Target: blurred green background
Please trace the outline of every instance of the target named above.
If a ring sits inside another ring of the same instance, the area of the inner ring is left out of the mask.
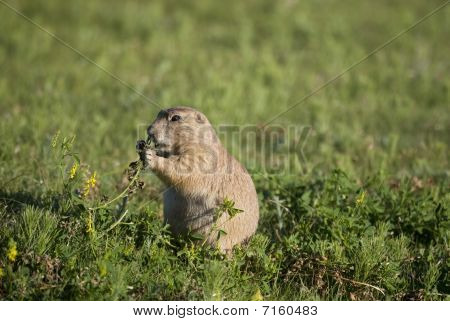
[[[304,147],[307,167],[272,176],[250,167],[260,199],[261,219],[258,232],[247,249],[237,249],[233,260],[222,260],[215,254],[175,242],[160,222],[162,184],[146,174],[147,188],[130,202],[128,216],[112,232],[107,228],[119,218],[115,207],[91,213],[70,189],[96,172],[100,193],[94,197],[117,195],[123,171],[136,156],[135,144],[159,109],[0,3],[0,299],[225,299],[246,300],[251,298],[278,299],[448,299],[449,230],[450,59],[450,10],[448,6],[314,96],[275,121],[273,125],[307,127],[312,129]],[[376,1],[336,0],[306,1],[287,0],[205,1],[113,1],[5,0],[9,4],[162,106],[191,105],[203,111],[214,125],[261,125],[442,4],[443,0]],[[60,138],[76,134],[73,148],[83,162],[76,182],[70,179],[70,161],[60,174],[50,141],[59,130]],[[247,142],[226,140],[224,145],[239,158]],[[248,166],[252,158],[240,159]],[[383,287],[382,293],[369,285]]]
[[[194,106],[204,112],[214,124],[262,124],[439,5],[442,1],[288,1],[71,1],[63,4],[59,1],[9,1],[10,4],[108,70],[163,106],[185,105]],[[294,124],[313,127],[304,151],[310,168],[329,169],[337,166],[361,176],[382,170],[391,175],[448,175],[449,117],[449,70],[450,34],[449,9],[445,8],[411,32],[402,37],[333,84],[277,120],[275,124]],[[46,148],[51,137],[59,128],[64,134],[77,134],[76,147],[83,159],[101,172],[120,171],[133,158],[137,131],[153,120],[158,109],[121,84],[2,5],[0,9],[0,78],[1,156],[0,179],[4,181],[19,170],[28,173],[24,183],[28,188],[45,177]]]

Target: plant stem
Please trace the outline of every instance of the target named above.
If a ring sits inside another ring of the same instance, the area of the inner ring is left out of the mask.
[[[106,202],[105,203],[98,206],[97,207],[89,208],[89,210],[97,210],[106,207],[119,199],[123,198],[126,194],[131,186],[134,184],[137,179],[139,175],[141,170],[141,166],[139,166],[136,172],[136,173],[129,184],[128,185],[120,194],[111,200]]]
[[[374,289],[380,292],[384,295],[385,295],[384,290],[382,288],[363,282],[361,282],[346,278],[341,276],[340,278],[344,280],[352,283],[361,285],[369,287]]]
[[[128,212],[128,210],[126,210],[121,217],[106,230],[106,232],[108,232],[117,226],[121,222]]]

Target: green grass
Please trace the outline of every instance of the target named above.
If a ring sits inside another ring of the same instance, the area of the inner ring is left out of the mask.
[[[450,11],[447,7],[278,120],[274,124],[312,128],[303,150],[306,160],[286,174],[252,166],[252,159],[240,157],[246,141],[224,141],[228,149],[245,163],[252,173],[260,200],[261,218],[258,230],[248,245],[236,249],[232,259],[225,259],[218,253],[172,237],[160,219],[162,185],[153,175],[145,174],[146,187],[131,197],[127,213],[119,225],[118,203],[91,212],[86,209],[120,193],[122,173],[136,156],[134,146],[159,109],[0,4],[0,292],[0,300],[96,299],[169,300],[249,300],[259,291],[265,300],[369,300],[450,299],[449,262],[450,205],[449,154],[450,132],[449,93]],[[214,124],[261,125],[442,3],[443,1],[208,1],[101,1],[77,2],[7,0],[10,4],[164,107],[183,104],[200,108]],[[97,184],[88,197],[80,198],[86,179],[96,172]],[[70,179],[70,168],[76,160],[73,156],[61,157],[71,149],[82,160],[74,179]],[[72,146],[61,147],[64,137],[76,136]],[[59,130],[61,134],[52,148],[52,139]]]

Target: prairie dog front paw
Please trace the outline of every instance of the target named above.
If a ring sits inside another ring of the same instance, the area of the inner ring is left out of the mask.
[[[146,149],[148,150],[145,150],[143,162],[145,168],[153,168],[155,164],[157,156],[156,151],[150,149]]]

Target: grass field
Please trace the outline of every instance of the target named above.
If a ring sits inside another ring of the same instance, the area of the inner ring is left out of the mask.
[[[217,251],[193,245],[189,240],[173,239],[160,217],[162,183],[149,173],[142,175],[146,187],[132,196],[124,213],[120,201],[89,211],[120,194],[122,176],[130,161],[136,160],[135,142],[145,136],[145,128],[155,117],[159,108],[84,59],[0,3],[0,300],[251,300],[450,300],[449,265],[450,202],[449,155],[450,133],[449,92],[450,10],[448,6],[277,120],[272,125],[311,128],[303,149],[305,158],[283,173],[252,165],[252,157],[241,158],[241,150],[252,146],[244,141],[224,140],[229,150],[249,168],[259,194],[261,218],[258,230],[248,245],[235,249],[233,259],[223,258]],[[28,1],[6,0],[9,4],[162,106],[187,105],[203,110],[213,124],[261,125],[438,6],[444,1],[336,1],[255,1]]]

